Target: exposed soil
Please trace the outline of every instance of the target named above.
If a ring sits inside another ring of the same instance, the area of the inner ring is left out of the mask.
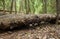
[[[18,30],[8,31],[0,33],[0,39],[60,39],[60,25],[55,25],[49,24],[47,25],[41,25],[33,28],[23,29]]]

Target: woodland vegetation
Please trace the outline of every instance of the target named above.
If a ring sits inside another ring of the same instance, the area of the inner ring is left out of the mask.
[[[56,0],[23,0],[25,1],[21,0],[0,0],[0,10],[3,10],[7,12],[7,11],[14,11],[18,13],[30,13],[37,14],[40,13],[38,14],[43,13],[52,13],[52,14],[56,13]],[[12,12],[10,12],[10,13],[11,13]]]
[[[60,0],[0,0],[0,39],[60,39]]]

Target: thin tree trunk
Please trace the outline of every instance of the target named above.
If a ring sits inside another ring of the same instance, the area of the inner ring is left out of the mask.
[[[30,7],[29,0],[25,0],[25,4],[26,10],[26,14],[29,14],[30,10]]]
[[[13,6],[13,1],[15,0],[11,0],[11,5],[10,14],[12,14]]]
[[[30,4],[29,0],[28,1],[27,5],[28,3],[27,12],[29,15],[30,11]]]
[[[21,11],[21,5],[19,0],[19,5],[20,3],[19,8],[19,14]]]
[[[19,13],[22,13],[23,9],[23,0],[21,0],[20,3],[19,9]]]
[[[57,13],[56,20],[56,24],[58,24],[58,22],[60,11],[60,0],[56,0],[56,5]]]
[[[47,13],[47,0],[43,0],[43,13]]]
[[[3,0],[3,12],[5,15],[5,0]]]
[[[16,0],[15,1],[15,15],[17,13],[16,2]]]
[[[35,13],[34,2],[34,0],[31,0],[32,6],[31,11],[32,9],[32,13]]]

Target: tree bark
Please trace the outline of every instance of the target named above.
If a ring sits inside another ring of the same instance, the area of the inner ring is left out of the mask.
[[[57,13],[56,20],[56,24],[58,24],[58,22],[60,11],[60,0],[56,0],[56,5]]]
[[[16,2],[16,0],[15,1],[15,15],[17,13]]]
[[[47,13],[47,0],[43,0],[43,12],[46,13]]]
[[[25,2],[26,14],[29,14],[30,10],[30,4],[29,0],[25,0]]]
[[[5,0],[3,0],[3,12],[5,15]]]
[[[15,0],[11,0],[11,5],[10,14],[12,14],[13,8],[13,1]]]
[[[23,13],[24,12],[23,9],[23,1],[25,4],[25,0],[24,1],[23,0],[19,1],[20,6],[19,4],[19,13]]]
[[[55,23],[56,19],[56,15],[48,14],[42,14],[38,15],[32,14],[9,14],[11,15],[6,15],[0,16],[0,29],[3,29],[4,30],[8,28],[13,29],[15,27],[28,26],[30,26],[30,24],[36,24],[34,23],[41,24],[41,22],[42,22]]]

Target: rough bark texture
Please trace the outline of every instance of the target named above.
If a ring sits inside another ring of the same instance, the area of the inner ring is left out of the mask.
[[[42,14],[38,15],[32,14],[9,14],[11,15],[6,15],[0,16],[0,29],[4,29],[8,28],[13,29],[15,27],[28,26],[33,26],[34,25],[35,27],[37,25],[45,22],[46,23],[55,23],[56,19],[56,15],[50,14]],[[32,24],[33,24],[33,25],[32,25]]]

